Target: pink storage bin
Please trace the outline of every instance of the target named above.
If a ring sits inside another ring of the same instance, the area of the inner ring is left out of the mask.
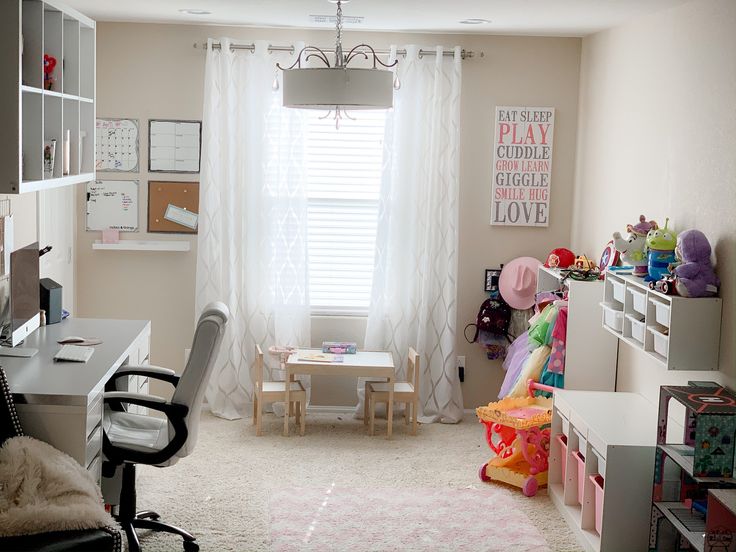
[[[595,492],[595,528],[599,535],[601,534],[604,493],[604,480],[602,476],[598,474],[594,474],[589,476],[594,486]]]
[[[573,456],[577,463],[578,489],[577,488],[578,503],[582,505],[583,501],[584,490],[585,474],[585,458],[583,454],[579,451],[575,451]]]
[[[567,439],[566,435],[562,434],[557,434],[556,438],[560,446],[561,454],[561,476],[563,487],[566,483],[566,471],[567,449]]]

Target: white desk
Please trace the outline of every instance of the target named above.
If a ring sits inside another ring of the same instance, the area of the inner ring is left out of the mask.
[[[348,375],[358,377],[386,378],[388,384],[389,396],[387,411],[387,438],[391,439],[392,433],[393,401],[395,370],[391,353],[387,352],[379,352],[359,351],[355,354],[342,354],[343,362],[319,362],[299,359],[300,351],[306,353],[320,353],[320,350],[306,350],[302,349],[291,354],[286,364],[286,380],[291,382],[294,375],[298,374],[321,375]],[[288,413],[284,417],[284,435],[288,435],[288,426],[289,418]],[[286,399],[285,404],[289,405],[289,385],[286,385]]]
[[[33,358],[0,357],[0,362],[7,375],[10,389],[13,395],[24,432],[28,435],[47,442],[73,457],[100,481],[103,402],[104,385],[122,364],[147,364],[150,347],[150,321],[110,320],[69,318],[59,323],[41,327],[25,340],[24,347],[38,348],[39,352]],[[52,358],[61,346],[56,341],[70,335],[100,338],[103,342],[95,347],[95,352],[87,363],[57,362]],[[147,382],[137,379],[126,382],[131,391],[140,392]]]

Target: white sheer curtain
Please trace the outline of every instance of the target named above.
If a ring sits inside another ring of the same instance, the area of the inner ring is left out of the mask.
[[[392,350],[395,359],[401,359],[400,376],[405,376],[407,349],[413,345],[421,355],[420,390],[420,421],[459,422],[463,414],[463,402],[456,366],[456,290],[457,286],[459,130],[461,77],[461,51],[457,46],[452,57],[442,55],[443,47],[437,46],[436,55],[420,57],[418,46],[406,46],[407,56],[399,61],[400,90],[395,93],[393,114],[387,120],[385,159],[379,214],[373,289],[365,340],[365,349]],[[363,387],[359,382],[360,402],[356,414],[362,413]],[[393,47],[391,57],[397,56]]]
[[[291,64],[290,55],[269,53],[267,42],[257,42],[254,52],[230,50],[231,41],[223,37],[220,49],[213,49],[211,38],[207,49],[200,185],[200,207],[196,287],[196,313],[212,300],[225,301],[232,315],[221,348],[220,356],[206,392],[207,401],[215,414],[232,420],[251,412],[253,386],[251,377],[256,343],[265,349],[272,345],[306,346],[310,340],[306,235],[307,215],[306,182],[304,170],[304,118],[299,111],[282,109],[280,93],[272,88],[278,62]],[[266,362],[274,378],[278,378],[278,360],[266,354]]]

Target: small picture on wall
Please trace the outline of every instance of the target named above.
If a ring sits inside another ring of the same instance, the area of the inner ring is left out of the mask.
[[[498,291],[498,287],[499,279],[501,273],[502,267],[495,269],[485,269],[485,292],[491,292]]]

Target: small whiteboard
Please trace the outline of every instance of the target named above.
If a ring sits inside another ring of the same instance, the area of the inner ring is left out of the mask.
[[[106,172],[139,172],[139,128],[137,120],[129,119],[105,119],[99,118],[96,122],[96,170]]]
[[[109,229],[116,229],[121,231],[132,232],[138,231],[138,212],[139,182],[135,180],[98,180],[87,184],[87,218],[86,227],[87,231],[99,231]]]
[[[201,121],[157,120],[149,120],[149,172],[186,173],[198,173],[200,169]]]

